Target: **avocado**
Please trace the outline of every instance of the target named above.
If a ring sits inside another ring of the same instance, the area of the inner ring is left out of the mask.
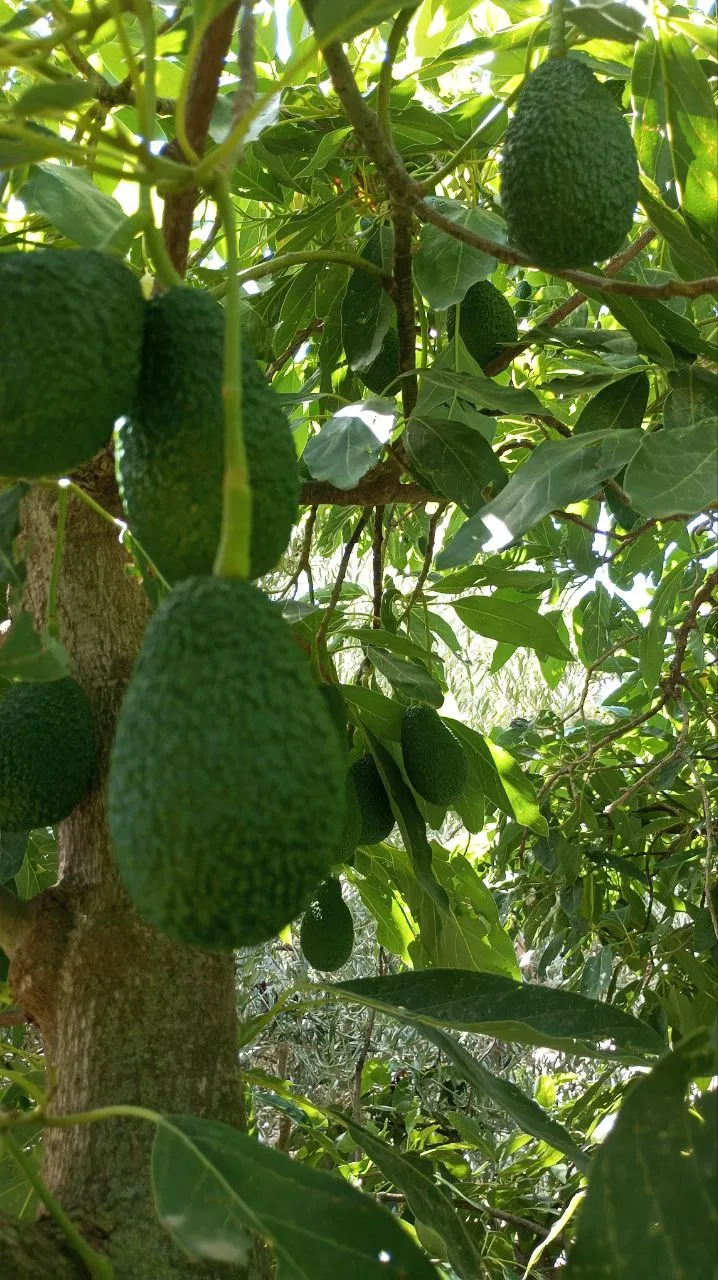
[[[65,475],[95,455],[110,439],[115,421],[130,409],[139,373],[145,306],[137,277],[115,257],[95,251],[37,250],[0,254],[0,476],[29,477]]]
[[[354,854],[361,841],[362,829],[362,813],[360,808],[353,776],[348,770],[345,781],[345,819],[340,838],[336,861],[349,865],[353,864]]]
[[[380,396],[386,393],[390,397],[397,394],[400,384],[394,381],[399,377],[400,372],[399,355],[399,339],[397,329],[393,327],[387,331],[380,350],[372,363],[366,368],[357,370],[357,375],[367,388],[376,395]]]
[[[300,944],[303,955],[312,968],[322,971],[334,971],[340,969],[350,958],[354,943],[354,927],[351,912],[343,898],[340,881],[331,877],[320,885],[315,897],[304,914],[300,930]]]
[[[0,830],[23,831],[56,824],[68,816],[81,801],[91,781],[97,761],[92,712],[87,696],[73,678],[66,677],[49,683],[14,683],[0,700]]]
[[[394,828],[395,818],[382,780],[372,755],[366,755],[353,763],[350,770],[350,775],[354,784],[361,817],[360,837],[358,843],[364,845],[376,844],[386,839]]]
[[[109,824],[121,877],[140,914],[174,939],[216,951],[254,945],[271,938],[305,908],[318,883],[328,876],[340,840],[345,807],[345,759],[336,733],[304,657],[287,628],[276,605],[250,582],[195,576],[171,590],[149,623],[120,713],[110,759]]]
[[[629,127],[613,97],[584,63],[570,57],[546,60],[524,83],[515,114],[506,131],[501,168],[501,202],[508,226],[509,242],[528,254],[536,264],[566,268],[582,267],[609,257],[619,249],[631,227],[638,196],[638,163]]]
[[[210,294],[178,286],[153,299],[148,306],[141,375],[133,408],[116,433],[116,462],[118,483],[130,530],[170,583],[211,572],[221,530],[224,459],[223,369],[224,311]],[[296,517],[299,492],[299,470],[291,431],[279,401],[259,370],[247,338],[243,336],[241,361],[244,435],[252,492],[251,577],[259,577],[273,569],[287,546]]]
[[[519,337],[515,316],[510,304],[499,291],[487,280],[481,280],[470,287],[460,305],[460,316],[459,327],[460,335],[470,355],[482,367],[501,354],[507,344],[515,343]],[[450,339],[454,336],[456,320],[456,307],[451,307],[447,314],[447,328]]]
[[[423,705],[408,707],[402,716],[401,739],[404,768],[413,788],[426,800],[436,805],[449,805],[463,789],[467,774],[467,762],[461,745],[433,708]]]

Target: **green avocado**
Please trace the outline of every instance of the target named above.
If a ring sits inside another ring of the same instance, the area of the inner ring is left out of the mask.
[[[386,839],[394,828],[395,818],[381,777],[372,756],[367,755],[354,762],[350,770],[350,775],[354,784],[361,817],[360,837],[358,844],[369,845],[378,843]]]
[[[449,805],[463,789],[467,774],[467,762],[461,745],[433,708],[423,705],[408,707],[402,716],[401,737],[402,753],[405,771],[413,787],[425,800],[438,805]]]
[[[222,399],[224,312],[215,299],[202,291],[178,286],[153,299],[148,308],[141,377],[133,410],[116,431],[116,459],[118,483],[130,530],[170,583],[212,571],[221,529],[224,462],[224,420]],[[299,469],[290,428],[276,395],[266,383],[245,336],[242,342],[242,387],[244,435],[252,492],[251,577],[259,577],[273,569],[286,548],[296,518],[299,493]]]
[[[336,861],[352,866],[356,849],[361,842],[362,830],[362,812],[360,808],[354,778],[348,770],[345,782],[345,819],[337,852]]]
[[[376,395],[381,396],[386,392],[388,398],[396,395],[400,387],[399,383],[394,381],[399,377],[400,372],[399,355],[399,339],[397,329],[393,327],[387,331],[380,350],[372,363],[365,369],[357,370],[357,375],[367,388]]]
[[[192,945],[218,951],[254,945],[271,938],[305,908],[317,886],[329,873],[341,836],[345,802],[345,756],[304,657],[287,628],[276,605],[251,583],[210,577],[187,579],[170,592],[150,621],[121,709],[109,763],[109,823],[121,877],[139,912],[168,935]]]
[[[334,971],[340,969],[350,958],[354,943],[354,927],[351,912],[343,898],[340,881],[331,877],[320,885],[315,897],[304,914],[300,930],[300,944],[303,955],[312,968],[322,971]]]
[[[13,684],[0,701],[0,830],[23,831],[56,824],[68,816],[81,801],[91,781],[97,763],[96,746],[91,706],[84,691],[71,677],[50,682]]]
[[[95,251],[37,250],[0,254],[0,475],[30,477],[66,475],[92,457],[109,442],[116,419],[130,410],[139,373],[145,306],[137,277],[115,257]]]
[[[499,291],[487,280],[481,280],[470,287],[460,305],[460,318],[459,325],[460,335],[470,355],[482,367],[501,354],[506,344],[516,343],[518,332],[515,316],[510,304]],[[454,336],[456,320],[456,307],[451,307],[447,314],[447,328],[450,339]]]
[[[609,257],[619,249],[631,227],[638,194],[638,164],[629,126],[612,96],[585,64],[571,57],[547,60],[525,80],[516,111],[506,133],[501,168],[501,202],[508,226],[509,241],[541,265],[567,268],[582,267]]]

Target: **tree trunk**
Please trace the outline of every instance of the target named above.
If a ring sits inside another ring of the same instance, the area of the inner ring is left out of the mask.
[[[106,770],[115,719],[149,611],[145,596],[114,528],[77,499],[71,497],[59,592],[60,637],[70,653],[72,673],[93,701],[102,766],[91,794],[58,829],[59,884],[32,901],[32,925],[12,959],[10,978],[16,998],[41,1029],[49,1078],[54,1082],[50,1112],[65,1114],[116,1103],[135,1103],[158,1111],[202,1115],[237,1125],[243,1122],[242,1087],[237,1065],[234,969],[232,958],[209,955],[171,942],[138,919],[117,877],[106,819]],[[160,1280],[165,1277],[239,1275],[237,1268],[189,1261],[156,1219],[148,1174],[154,1126],[141,1122],[115,1120],[45,1131],[41,1171],[48,1187],[93,1243],[112,1260],[118,1278]],[[35,487],[24,501],[23,540],[27,569],[25,604],[39,626],[44,624],[49,574],[55,538],[56,492]],[[28,1229],[26,1255],[17,1230],[0,1231],[0,1274],[7,1279],[84,1274],[82,1266],[63,1250],[50,1271],[37,1232],[58,1241],[54,1225],[46,1220]],[[118,503],[109,449],[77,478],[100,504],[116,514]]]

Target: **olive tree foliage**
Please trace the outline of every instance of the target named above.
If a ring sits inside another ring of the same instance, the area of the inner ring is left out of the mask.
[[[157,4],[0,0],[0,252],[98,249],[125,258],[149,295],[180,278],[223,301],[239,292],[245,330],[290,418],[304,479],[299,519],[285,562],[263,584],[323,679],[340,679],[355,749],[373,753],[398,822],[394,834],[341,869],[359,940],[351,963],[337,976],[314,974],[298,953],[298,930],[237,959],[238,1027],[230,961],[191,954],[152,935],[117,894],[100,790],[56,832],[0,833],[0,940],[5,948],[0,1023],[0,1272],[9,1276],[277,1275],[376,1277],[707,1277],[715,1273],[714,1044],[718,983],[715,668],[717,442],[715,114],[716,26],[703,5],[542,4],[537,0],[426,0],[403,9],[392,0]],[[124,530],[108,450],[69,482],[0,483],[0,580],[3,584],[0,684],[76,673],[92,696],[105,745],[146,617],[164,591],[140,545]],[[507,241],[500,196],[501,145],[525,76],[562,43],[603,81],[630,123],[641,170],[635,225],[614,260],[581,270],[543,269]],[[400,749],[401,710],[414,701],[440,709],[468,759],[466,785],[448,812],[424,802],[408,784]],[[520,336],[480,368],[447,315],[479,280],[490,280],[514,309]],[[397,370],[377,395],[361,379],[395,329]]]

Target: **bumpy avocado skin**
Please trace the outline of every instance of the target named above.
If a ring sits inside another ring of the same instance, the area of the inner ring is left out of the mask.
[[[388,797],[372,755],[367,755],[354,762],[350,770],[350,775],[354,784],[361,817],[360,838],[358,843],[362,845],[376,844],[386,839],[394,828],[395,820]]]
[[[211,572],[220,536],[224,461],[224,423],[222,393],[224,312],[215,299],[203,291],[177,286],[152,300],[148,307],[141,376],[132,412],[116,431],[116,459],[118,482],[130,529],[170,583]],[[251,577],[258,577],[274,568],[286,547],[297,515],[299,470],[291,431],[278,400],[258,368],[247,337],[242,338],[243,424],[252,491]]]
[[[94,456],[110,439],[115,421],[130,409],[139,372],[145,307],[138,280],[127,267],[111,255],[93,251],[38,250],[0,254],[0,475],[34,477],[66,474]]]
[[[367,388],[376,395],[381,396],[389,388],[387,395],[392,396],[396,395],[400,387],[399,383],[394,381],[400,375],[399,352],[399,338],[396,328],[392,327],[387,331],[380,350],[374,361],[367,368],[357,371],[357,375]]]
[[[110,759],[109,796],[110,828],[122,879],[139,912],[172,938],[212,950],[227,950],[268,940],[303,910],[335,860],[344,814],[345,763],[337,735],[305,661],[274,604],[252,584],[216,578],[190,578],[170,592],[150,622],[123,702]]]
[[[322,971],[337,971],[350,959],[354,943],[354,926],[350,909],[344,901],[339,880],[330,878],[321,885],[303,917],[300,930],[300,945],[304,957],[313,968]]]
[[[506,299],[488,280],[482,280],[471,286],[460,305],[460,335],[470,355],[482,367],[501,354],[505,345],[515,343],[519,335],[514,312]],[[450,338],[454,337],[456,318],[456,307],[451,307],[447,314],[447,328]]]
[[[528,77],[522,90],[515,115],[506,132],[501,170],[501,201],[508,225],[509,242],[526,252],[537,264],[570,268],[583,266],[606,259],[618,250],[631,227],[638,194],[638,161],[628,125],[609,92],[597,81],[587,66],[570,57],[546,61]]]
[[[14,684],[0,700],[0,830],[23,831],[60,822],[80,803],[91,781],[96,765],[96,744],[90,703],[82,689],[70,676],[53,682]]]
[[[402,754],[406,774],[415,790],[426,800],[437,805],[449,805],[462,790],[467,777],[467,763],[461,745],[433,708],[421,705],[408,707],[402,718],[401,735]]]

